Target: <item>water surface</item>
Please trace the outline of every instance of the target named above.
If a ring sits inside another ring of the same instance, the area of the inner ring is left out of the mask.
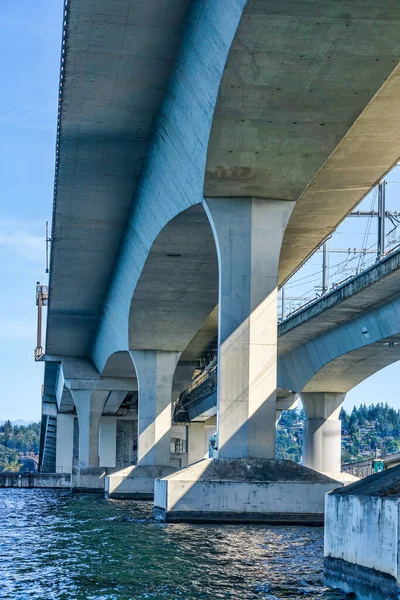
[[[0,489],[0,599],[29,600],[119,600],[164,599],[169,600],[222,599],[238,600],[291,598],[323,600],[342,600],[345,596],[323,586],[323,528],[266,526],[260,525],[214,525],[160,524],[153,521],[151,503],[123,501],[107,501],[96,495],[73,495],[67,492],[44,490]]]

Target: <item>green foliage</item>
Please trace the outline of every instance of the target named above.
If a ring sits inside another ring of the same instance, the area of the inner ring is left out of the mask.
[[[379,450],[382,455],[389,454],[400,450],[400,412],[390,406],[386,403],[380,403],[368,406],[363,403],[358,409],[354,407],[350,416],[343,411],[341,412],[343,440],[343,460],[347,462],[364,458],[375,455]]]
[[[0,426],[0,471],[19,471],[21,466],[19,462],[19,453],[30,453],[37,455],[39,451],[40,423],[33,423],[26,426],[22,425],[14,425],[14,427],[9,420]]]
[[[358,409],[354,407],[350,415],[342,409],[340,415],[342,426],[342,462],[348,462],[374,456],[379,450],[382,455],[400,451],[400,412],[387,404],[380,403],[368,406],[363,403]],[[302,441],[303,421],[305,417],[304,411],[295,410],[283,411],[277,431],[277,459],[289,459],[300,463],[302,454]]]
[[[276,447],[276,455],[278,459],[285,460],[291,460],[297,463],[301,462],[302,450],[302,437],[303,421],[305,417],[304,411],[292,410],[283,411],[279,422],[279,426],[277,430]]]

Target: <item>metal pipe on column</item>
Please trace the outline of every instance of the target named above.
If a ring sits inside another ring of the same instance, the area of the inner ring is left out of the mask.
[[[285,288],[286,287],[282,286],[281,291],[281,300],[282,304],[281,311],[281,317],[283,321],[286,317],[286,309],[285,292]]]
[[[324,294],[328,291],[329,285],[329,272],[328,247],[328,243],[326,240],[323,245],[323,253],[322,276],[322,293]]]
[[[378,184],[378,232],[377,255],[377,261],[381,260],[385,254],[385,191],[386,183],[384,180]]]

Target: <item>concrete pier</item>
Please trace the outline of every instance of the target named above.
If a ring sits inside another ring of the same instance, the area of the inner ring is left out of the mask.
[[[113,498],[137,500],[153,500],[154,496],[154,483],[157,478],[166,477],[177,470],[173,467],[168,466],[134,465],[107,475],[105,477],[105,498]]]
[[[341,430],[340,411],[346,395],[345,393],[322,392],[303,392],[301,396],[307,417],[304,429],[304,465],[308,467],[332,476],[341,472]]]
[[[39,488],[62,489],[70,489],[71,483],[71,475],[58,473],[57,474],[43,473],[18,473],[2,472],[0,475],[0,488]]]
[[[262,523],[323,525],[324,495],[343,484],[315,471],[298,465],[291,461],[280,461],[268,459],[233,459],[219,458],[200,461],[165,478],[156,480],[154,499],[156,520],[170,522],[231,522],[238,523],[249,522]]]
[[[137,465],[107,475],[105,482],[105,493],[108,498],[113,497],[139,499],[152,499],[154,495],[154,480],[159,477],[164,477],[174,472],[176,468],[171,465],[171,443],[172,409],[171,405],[173,378],[180,353],[176,352],[142,351],[131,351],[139,383],[138,410],[138,458]]]
[[[219,259],[218,380],[217,404],[218,458],[203,460],[155,482],[155,508],[157,519],[168,521],[234,521],[323,523],[324,494],[344,484],[335,479],[290,462],[275,461],[277,362],[277,294],[279,255],[285,228],[294,206],[293,202],[268,200],[256,198],[206,198],[205,205],[214,233]]]
[[[218,381],[218,445],[220,458],[238,458],[253,457],[275,459],[276,390],[277,372],[277,317],[278,269],[280,250],[284,232],[294,206],[294,202],[269,200],[254,198],[230,198],[206,198],[206,208],[214,233],[219,257]]]
[[[325,581],[327,585],[341,589],[348,593],[355,593],[359,600],[397,600],[400,587],[400,573],[398,557],[400,538],[400,466],[387,471],[373,475],[327,495],[325,515],[325,549],[324,553]]]
[[[93,383],[89,381],[82,381],[82,389],[71,389],[71,394],[75,404],[78,416],[79,426],[79,456],[78,465],[72,469],[71,487],[72,491],[84,492],[96,492],[101,493],[104,489],[104,481],[105,469],[99,465],[99,431],[102,413],[108,395],[108,391],[99,391],[93,390]]]

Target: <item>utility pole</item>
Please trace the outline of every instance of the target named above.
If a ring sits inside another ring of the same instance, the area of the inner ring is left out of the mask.
[[[50,237],[49,236],[49,225],[47,220],[46,223],[46,266],[45,271],[47,275],[49,272],[49,245],[51,242],[52,241]]]
[[[383,179],[378,185],[378,233],[377,256],[377,261],[381,260],[385,254],[385,189],[386,183]]]
[[[43,355],[43,350],[41,336],[42,338],[42,310],[43,306],[47,306],[48,298],[48,287],[45,285],[41,285],[40,282],[37,282],[36,289],[36,305],[38,306],[37,321],[37,345],[34,352],[35,360],[36,361],[40,360]]]
[[[323,254],[322,277],[322,294],[324,294],[328,291],[329,285],[329,273],[328,268],[329,270],[328,259],[328,243],[326,240],[323,245]]]
[[[281,303],[282,301],[281,316],[281,317],[283,321],[286,317],[286,313],[285,294],[285,288],[286,287],[282,286],[281,291]]]

